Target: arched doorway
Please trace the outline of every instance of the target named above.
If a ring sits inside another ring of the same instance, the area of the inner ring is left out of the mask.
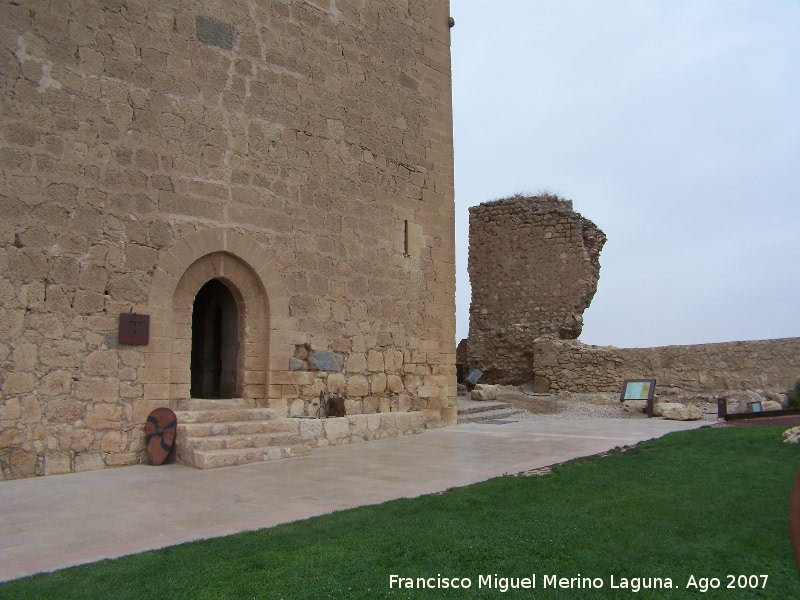
[[[238,396],[239,383],[241,378],[238,373],[239,337],[239,312],[237,302],[229,288],[220,279],[211,279],[197,291],[192,310],[192,336],[190,366],[191,370],[190,396],[194,398],[233,398]]]
[[[271,253],[251,237],[227,228],[209,228],[186,235],[161,257],[154,273],[146,308],[151,314],[150,344],[141,348],[146,360],[140,374],[144,387],[144,400],[136,408],[143,421],[151,410],[163,406],[173,406],[174,401],[191,397],[192,313],[198,290],[213,277],[225,284],[236,300],[239,319],[237,387],[236,398],[255,399],[257,406],[275,408],[281,415],[288,412],[278,380],[288,372],[287,357],[292,357],[296,344],[306,342],[306,334],[299,332],[297,319],[290,315],[288,291],[284,284],[282,267],[276,264]]]

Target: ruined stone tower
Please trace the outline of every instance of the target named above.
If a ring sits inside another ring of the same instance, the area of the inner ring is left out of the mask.
[[[531,365],[534,339],[541,337],[576,339],[582,330],[582,315],[594,296],[599,276],[599,255],[607,238],[594,223],[572,210],[572,202],[552,196],[515,197],[486,203],[470,208],[469,272],[472,289],[469,336],[467,340],[466,363],[484,372],[485,380],[497,383],[524,383],[532,378]]]
[[[5,478],[85,470],[142,461],[143,425],[150,410],[192,398],[239,399],[288,417],[313,414],[320,393],[344,395],[349,414],[416,413],[428,426],[455,423],[453,162],[448,0],[23,0],[0,5],[0,172],[0,460]],[[120,314],[150,317],[145,343],[120,343]]]

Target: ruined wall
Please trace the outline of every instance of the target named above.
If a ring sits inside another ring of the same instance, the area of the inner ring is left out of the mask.
[[[623,379],[640,378],[655,378],[659,387],[671,386],[694,391],[745,390],[769,390],[783,392],[791,388],[800,375],[800,337],[772,340],[735,342],[699,345],[682,345],[648,348],[621,348],[586,345],[576,340],[540,340],[533,345],[532,367],[535,391],[544,393],[564,391],[575,392],[619,392]]]
[[[433,0],[224,0],[26,0],[0,4],[0,462],[5,477],[70,472],[141,461],[144,419],[151,409],[188,395],[192,299],[204,282],[216,277],[232,290],[242,316],[240,393],[286,415],[307,413],[320,391],[347,393],[350,412],[421,410],[428,425],[455,422],[453,176],[448,1]],[[121,346],[117,340],[117,315],[131,311],[152,316],[148,346]],[[309,351],[338,356],[330,370],[308,362]]]
[[[605,235],[591,222],[572,210],[572,202],[550,196],[530,197],[516,196],[508,199],[485,203],[470,208],[469,271],[472,293],[467,351],[469,365],[484,371],[484,380],[496,383],[523,383],[530,374],[531,349],[536,338],[543,336],[571,339],[577,338],[582,328],[582,315],[595,294],[599,275],[599,254],[606,240]]]

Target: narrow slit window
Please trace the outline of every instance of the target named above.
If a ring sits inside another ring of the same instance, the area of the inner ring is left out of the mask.
[[[409,249],[409,221],[405,219],[404,224],[404,254],[406,257],[410,256]]]

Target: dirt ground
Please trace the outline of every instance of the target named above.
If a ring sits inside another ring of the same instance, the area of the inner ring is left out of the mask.
[[[505,391],[498,394],[497,400],[503,402],[507,402],[516,408],[520,408],[532,414],[557,414],[566,411],[563,401],[557,400],[555,396],[530,396],[520,391]]]
[[[510,386],[499,389],[497,400],[509,403],[515,407],[522,409],[533,415],[550,415],[562,418],[635,418],[645,417],[644,413],[638,414],[623,411],[617,394],[603,393],[581,393],[550,395],[533,395],[527,394],[518,388]]]

